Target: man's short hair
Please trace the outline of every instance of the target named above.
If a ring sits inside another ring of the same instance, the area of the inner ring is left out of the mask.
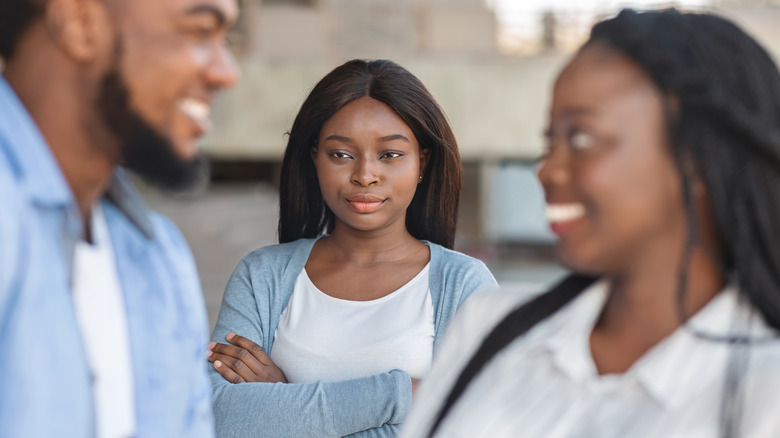
[[[46,0],[0,0],[0,57],[7,60],[13,56],[15,48],[21,35],[29,26],[33,20],[37,16],[42,13],[45,7]]]

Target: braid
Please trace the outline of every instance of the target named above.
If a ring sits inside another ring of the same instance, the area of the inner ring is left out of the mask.
[[[679,105],[677,129],[673,129],[670,146],[681,170],[684,158],[690,159],[707,187],[724,252],[723,264],[728,274],[739,282],[739,289],[763,315],[771,326],[780,329],[780,245],[780,226],[780,178],[780,74],[768,54],[757,43],[731,22],[715,16],[702,14],[682,14],[673,10],[645,13],[624,10],[616,18],[594,25],[589,43],[605,42],[642,66],[664,94],[675,96]]]

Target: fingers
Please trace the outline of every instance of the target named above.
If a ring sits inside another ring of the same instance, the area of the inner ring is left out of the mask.
[[[245,349],[232,345],[210,342],[209,349],[208,360],[215,363],[219,361],[242,379],[242,381],[256,381],[256,374],[258,370],[262,369],[263,365]]]
[[[241,376],[227,366],[220,360],[215,360],[214,365],[215,369],[228,381],[234,384],[240,383],[244,383],[245,381]]]
[[[273,364],[273,362],[263,349],[259,345],[245,337],[231,333],[227,333],[226,340],[232,344],[240,347],[247,351],[264,365],[268,365]]]
[[[215,370],[217,361],[229,369],[230,379],[223,370],[218,369],[223,376],[230,381],[237,380],[233,383],[250,382],[288,383],[284,374],[259,345],[246,338],[240,336],[230,332],[225,338],[234,345],[211,342],[209,345],[208,360],[215,363]],[[241,380],[233,379],[236,374]]]

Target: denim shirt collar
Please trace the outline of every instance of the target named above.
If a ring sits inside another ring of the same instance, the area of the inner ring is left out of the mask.
[[[0,76],[0,153],[6,154],[11,162],[11,166],[18,179],[22,180],[31,197],[39,204],[55,207],[67,207],[75,205],[75,199],[56,160],[43,135],[24,105],[4,77]],[[149,210],[142,198],[134,188],[125,170],[117,166],[105,197],[116,206],[141,233],[150,240],[154,237],[152,222],[149,218]],[[11,145],[24,145],[15,147]]]
[[[133,185],[126,171],[120,167],[116,167],[108,190],[105,196],[105,198],[114,204],[118,209],[147,239],[152,240],[154,237],[154,228],[150,218],[150,211],[144,200]]]

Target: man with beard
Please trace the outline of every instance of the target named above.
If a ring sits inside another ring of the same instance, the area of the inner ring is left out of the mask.
[[[14,437],[172,437],[211,436],[213,432],[205,356],[207,337],[206,315],[192,257],[184,240],[169,221],[147,210],[120,165],[163,187],[182,188],[195,179],[198,167],[196,139],[208,130],[209,105],[215,91],[233,84],[239,72],[224,40],[237,15],[237,0],[1,0],[0,5],[0,56],[5,60],[0,85],[0,375],[0,435]]]

